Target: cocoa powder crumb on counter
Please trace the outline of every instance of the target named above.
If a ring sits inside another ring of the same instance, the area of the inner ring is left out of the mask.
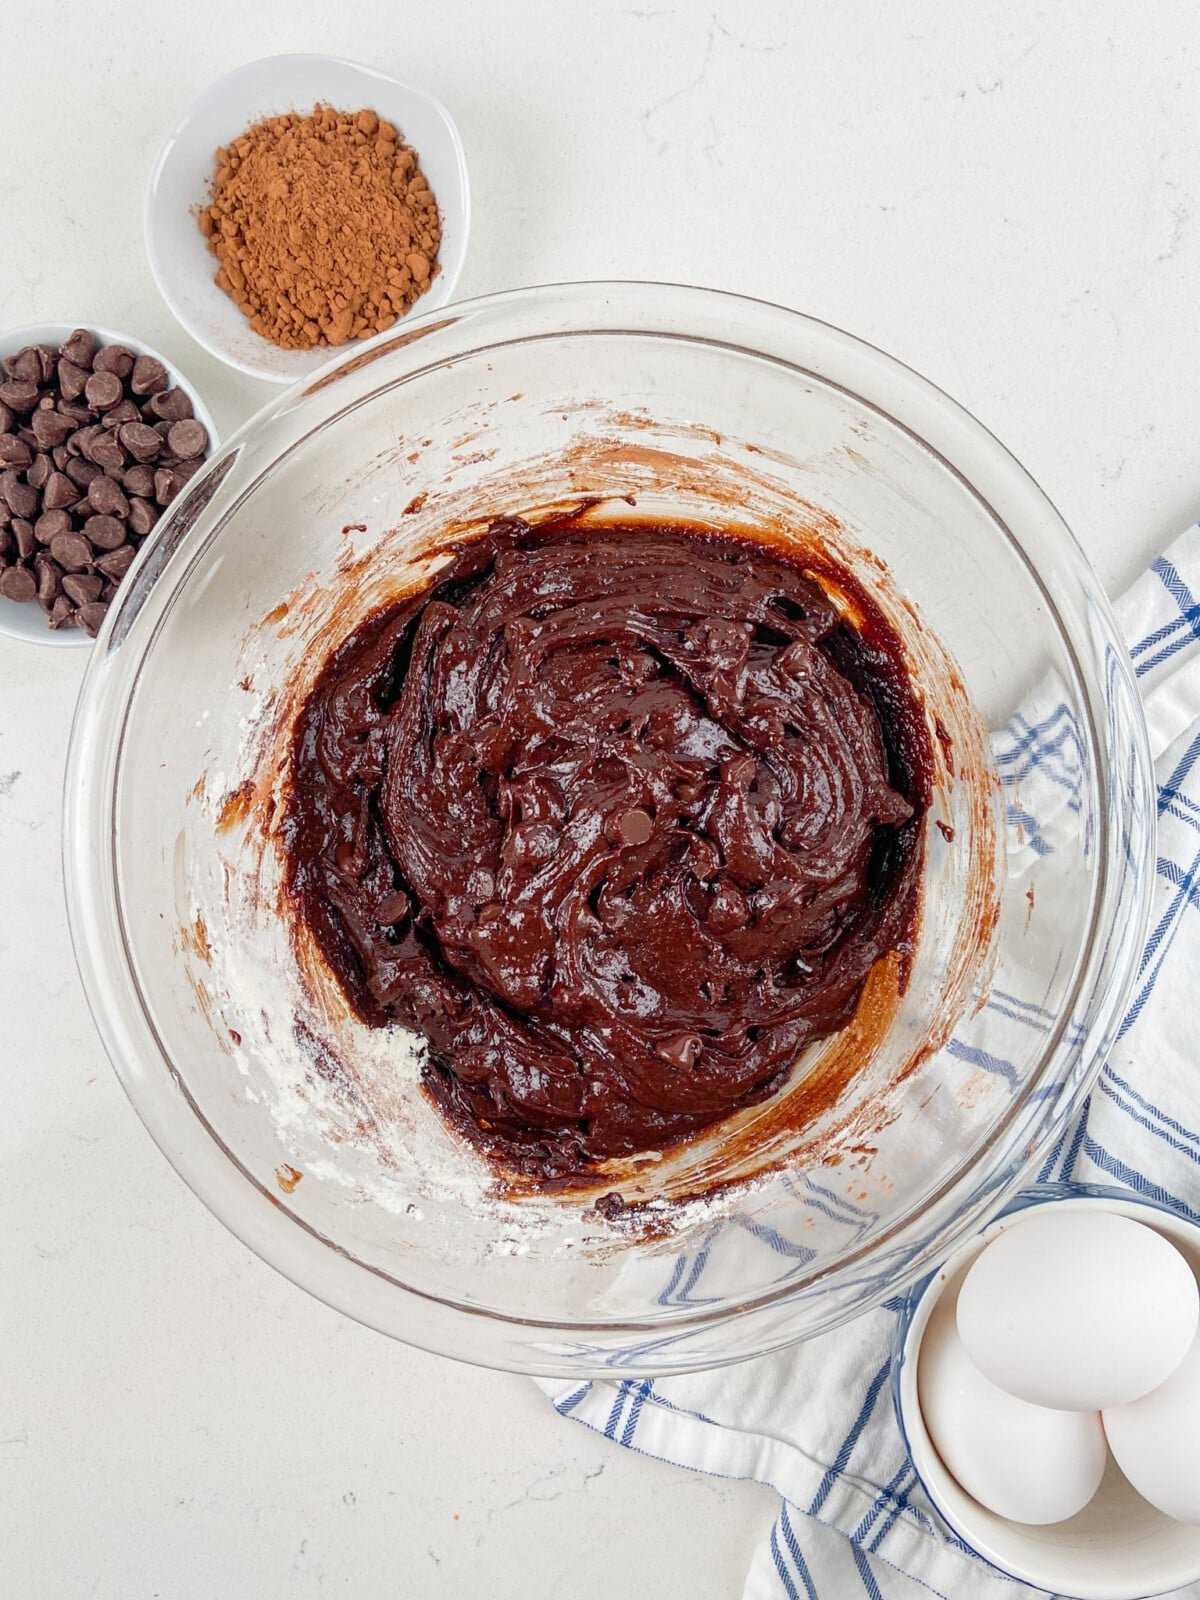
[[[210,202],[199,213],[200,226],[220,264],[215,282],[231,296],[257,332],[281,347],[304,349],[384,332],[426,291],[436,273],[442,230],[436,201],[415,154],[393,126],[368,109],[347,113],[319,104],[311,114],[287,113],[258,123],[218,152]]]

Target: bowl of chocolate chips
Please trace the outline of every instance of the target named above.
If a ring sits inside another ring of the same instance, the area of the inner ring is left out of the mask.
[[[194,390],[172,364],[144,343],[107,329],[46,322],[0,333],[0,633],[43,645],[87,645],[95,638],[121,585],[164,512],[218,443],[211,417]]]

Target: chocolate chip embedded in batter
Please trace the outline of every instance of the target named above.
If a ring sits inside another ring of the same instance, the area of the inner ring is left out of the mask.
[[[172,424],[167,437],[168,448],[182,461],[201,456],[208,446],[208,434],[203,424],[193,419],[187,419]]]
[[[694,1035],[681,1035],[661,1042],[655,1048],[655,1054],[670,1066],[685,1071],[690,1071],[698,1060],[702,1052],[702,1040]]]

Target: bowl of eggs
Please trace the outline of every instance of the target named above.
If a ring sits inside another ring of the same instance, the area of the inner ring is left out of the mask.
[[[1024,1191],[1003,1215],[914,1290],[899,1335],[895,1398],[900,1425],[923,1487],[944,1519],[973,1550],[1006,1575],[1077,1600],[1132,1600],[1169,1591],[1200,1578],[1200,1226],[1131,1192],[1091,1186],[1051,1185]]]

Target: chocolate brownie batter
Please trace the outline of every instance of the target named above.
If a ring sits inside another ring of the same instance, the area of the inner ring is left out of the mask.
[[[402,1023],[427,1039],[426,1087],[448,1116],[509,1166],[544,1179],[573,1177],[603,1157],[657,1149],[767,1095],[782,1082],[799,1049],[847,1023],[871,965],[886,951],[908,952],[916,904],[929,769],[928,733],[892,633],[845,572],[827,570],[857,620],[846,622],[815,578],[773,547],[673,526],[582,526],[570,517],[537,527],[506,518],[456,552],[431,585],[362,625],[332,657],[298,720],[287,840],[290,889],[357,1012],[371,1024]]]

